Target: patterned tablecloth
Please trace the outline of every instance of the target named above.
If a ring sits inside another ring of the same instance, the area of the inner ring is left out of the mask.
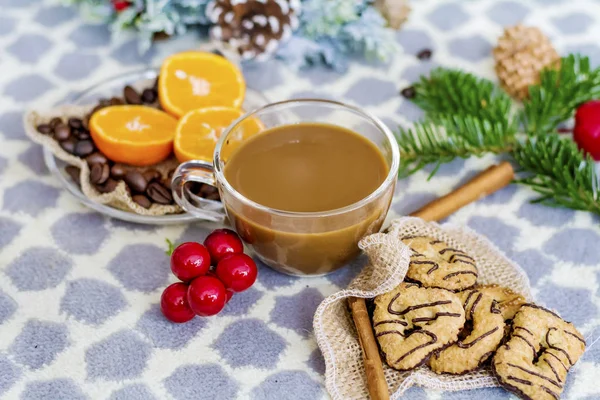
[[[165,252],[165,239],[202,241],[211,227],[201,225],[159,227],[134,225],[113,220],[84,208],[51,177],[43,164],[41,148],[26,140],[20,121],[27,107],[44,107],[115,74],[159,63],[166,54],[193,47],[197,38],[191,35],[159,44],[146,55],[138,55],[133,37],[112,44],[106,27],[86,25],[74,11],[44,0],[0,0],[0,397],[32,399],[153,399],[158,398],[193,399],[325,399],[323,380],[324,365],[312,333],[312,315],[321,299],[345,286],[362,265],[360,261],[326,278],[294,279],[261,267],[257,285],[233,299],[221,316],[178,325],[165,322],[157,305],[162,288],[172,281]],[[244,69],[249,85],[262,91],[272,100],[311,96],[337,99],[366,107],[394,126],[417,119],[421,112],[397,94],[399,90],[436,65],[451,65],[493,78],[493,67],[490,51],[503,26],[521,21],[543,28],[563,53],[581,50],[600,63],[600,1],[475,1],[471,2],[415,1],[409,22],[396,36],[401,49],[391,66],[375,67],[357,61],[344,76],[321,68],[297,74],[277,62]],[[579,327],[588,339],[589,350],[569,375],[564,399],[600,398],[600,343],[593,343],[600,335],[600,220],[590,214],[529,204],[533,194],[529,189],[511,186],[454,214],[449,221],[466,225],[487,236],[528,272],[538,302],[557,310]],[[495,160],[489,158],[452,162],[428,183],[425,171],[399,182],[391,216],[404,214],[453,189]],[[440,393],[413,388],[406,393],[406,399],[497,399],[510,397],[503,389]],[[424,62],[413,56],[425,47],[433,50],[432,60]]]

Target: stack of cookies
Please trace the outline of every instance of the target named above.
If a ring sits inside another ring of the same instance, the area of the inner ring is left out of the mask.
[[[434,373],[459,375],[466,374],[490,363],[493,372],[502,386],[524,399],[557,400],[563,390],[568,370],[581,356],[585,349],[585,342],[580,332],[572,325],[553,312],[526,301],[524,297],[508,289],[493,285],[478,285],[477,260],[464,251],[450,246],[446,242],[423,236],[405,236],[400,239],[413,250],[404,282],[390,292],[376,297],[373,315],[373,327],[382,352],[388,365],[398,371],[408,371],[426,364]]]

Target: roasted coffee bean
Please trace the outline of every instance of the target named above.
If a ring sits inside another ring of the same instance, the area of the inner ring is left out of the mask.
[[[141,193],[145,192],[148,185],[148,182],[140,172],[136,170],[127,171],[124,177],[124,180],[131,190],[135,192]]]
[[[127,172],[127,170],[123,165],[119,164],[116,164],[111,167],[111,176],[115,179],[119,180],[124,178],[124,177]]]
[[[416,92],[413,86],[405,88],[401,91],[401,95],[406,98],[409,99],[411,99],[415,97],[416,96]]]
[[[95,151],[95,147],[92,141],[90,140],[81,140],[76,143],[74,151],[75,154],[80,157],[85,157],[91,154]]]
[[[104,164],[108,163],[108,159],[101,153],[99,152],[95,152],[86,157],[86,158],[88,165],[96,164],[97,163]]]
[[[89,131],[82,127],[81,128],[73,129],[71,129],[71,131],[72,135],[73,135],[81,140],[85,140],[90,138],[90,134]]]
[[[218,189],[215,187],[204,183],[200,189],[199,193],[202,197],[206,197],[215,193],[218,193]]]
[[[186,186],[190,192],[196,195],[199,195],[201,189],[203,185],[203,184],[195,182],[188,182]]]
[[[110,105],[121,105],[125,104],[124,100],[122,98],[116,97],[112,97],[110,100]]]
[[[59,143],[62,149],[71,154],[74,154],[76,143],[76,139],[72,137],[68,139]]]
[[[170,190],[166,188],[159,183],[153,182],[147,187],[146,193],[150,199],[156,203],[166,205],[172,203],[173,199],[172,195]]]
[[[429,49],[423,49],[417,54],[417,58],[420,60],[428,60],[430,59],[432,55],[432,51]]]
[[[81,131],[77,133],[77,138],[80,140],[89,140],[91,138],[90,134],[86,131]]]
[[[152,88],[153,89],[156,91],[158,91],[159,80],[159,76],[158,75],[154,81]]]
[[[60,123],[55,127],[54,132],[54,138],[59,141],[63,141],[68,139],[71,135],[71,130],[69,126],[65,124],[61,123]]]
[[[82,120],[82,124],[84,129],[89,131],[89,121],[91,117],[91,114],[87,114]]]
[[[119,183],[115,180],[109,178],[106,182],[100,185],[95,185],[96,189],[101,193],[109,193],[115,190],[118,184]]]
[[[47,135],[52,133],[52,127],[48,124],[41,124],[36,127],[36,128],[39,133]]]
[[[72,180],[79,185],[80,185],[80,168],[73,166],[69,166],[65,167],[65,170]]]
[[[69,126],[74,129],[79,129],[83,127],[83,121],[79,118],[69,118],[68,123]]]
[[[161,178],[161,174],[156,170],[154,169],[150,169],[142,173],[147,182],[150,182],[155,180],[159,180]]]
[[[132,198],[135,203],[144,208],[147,209],[151,207],[152,203],[145,195],[134,195]]]
[[[220,199],[219,193],[217,192],[215,192],[205,197],[205,199],[210,200],[219,201]]]
[[[98,106],[104,107],[109,106],[111,105],[111,101],[110,99],[102,98],[98,100]]]
[[[144,103],[148,104],[155,103],[153,102],[157,99],[156,93],[153,89],[146,89],[142,91],[142,96],[141,98]]]
[[[94,163],[96,164],[92,164],[90,171],[90,179],[91,183],[96,184],[96,185],[105,183],[109,179],[110,171],[108,164]]]
[[[174,174],[176,169],[174,168],[170,170],[169,170],[167,174],[167,178],[168,180],[172,180],[172,178]]]
[[[92,115],[96,112],[106,107],[105,105],[101,105],[99,104],[94,107],[90,113],[90,119]]]
[[[63,123],[62,119],[58,117],[53,117],[49,123],[49,124],[52,129],[56,129],[55,128],[58,124],[62,124]]]
[[[123,95],[127,104],[141,104],[142,100],[140,96],[136,90],[132,87],[128,85],[124,87]]]

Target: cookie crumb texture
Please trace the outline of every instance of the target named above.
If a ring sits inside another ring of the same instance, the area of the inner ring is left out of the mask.
[[[459,332],[465,322],[465,313],[461,302],[456,294],[442,289],[422,288],[415,284],[403,283],[392,291],[375,298],[375,309],[373,315],[373,323],[377,339],[388,363],[391,367],[400,371],[410,370],[426,363],[433,352],[457,340]]]
[[[512,331],[509,341],[499,348],[494,356],[492,365],[494,373],[503,387],[524,399],[545,400],[555,400],[559,398],[563,390],[569,369],[575,364],[584,352],[585,348],[585,341],[579,331],[570,323],[565,321],[558,315],[542,307],[532,304],[524,304],[514,318]]]
[[[465,290],[474,286],[478,276],[477,268],[475,259],[462,250],[453,247],[443,241],[424,236],[405,236],[400,239],[413,250],[406,278],[409,280],[420,283],[424,287],[440,288],[455,291]]]
[[[499,310],[505,321],[512,320],[521,307],[526,301],[522,295],[518,294],[507,288],[494,284],[488,285],[478,285],[477,289],[492,296],[496,303],[496,308]]]

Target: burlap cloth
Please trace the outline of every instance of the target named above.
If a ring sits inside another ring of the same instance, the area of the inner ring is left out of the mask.
[[[181,213],[182,209],[177,205],[166,205],[152,204],[149,209],[143,208],[133,201],[124,181],[120,180],[115,190],[109,193],[100,193],[93,187],[89,180],[90,170],[85,160],[68,153],[60,147],[59,143],[50,136],[39,133],[36,128],[39,124],[48,123],[53,117],[61,117],[65,121],[70,117],[83,118],[95,105],[64,105],[44,111],[31,111],[25,114],[24,119],[25,132],[31,140],[49,149],[54,156],[70,165],[80,168],[80,186],[83,194],[93,201],[127,211],[142,215],[158,216],[168,214]],[[172,157],[167,160],[147,168],[135,168],[142,171],[152,168],[160,172],[163,178],[167,177],[169,171],[177,167],[178,163],[176,159]]]
[[[410,217],[394,220],[387,233],[374,234],[363,239],[358,246],[369,256],[369,263],[347,288],[328,297],[319,306],[314,317],[313,324],[317,342],[324,357],[326,366],[326,387],[333,399],[369,399],[361,349],[346,298],[353,297],[371,298],[391,290],[403,280],[409,264],[410,250],[398,238],[407,235],[425,235],[447,242],[450,246],[467,252],[476,259],[479,272],[478,284],[499,284],[521,294],[529,301],[533,301],[528,278],[523,270],[509,259],[489,241],[465,227],[460,227],[449,224],[441,225]],[[462,376],[437,375],[425,367],[402,373],[383,365],[391,399],[398,399],[412,384],[434,389],[451,391],[500,386],[486,367]]]

